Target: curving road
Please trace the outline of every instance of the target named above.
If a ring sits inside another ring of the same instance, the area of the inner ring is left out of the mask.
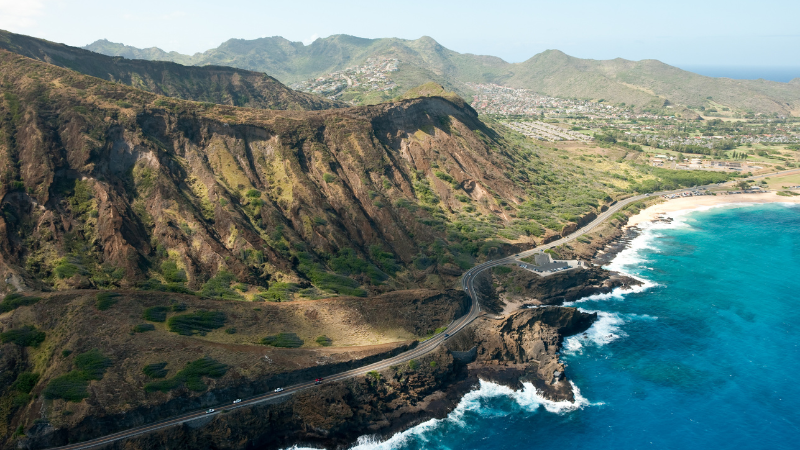
[[[539,251],[549,249],[569,242],[591,231],[621,209],[634,202],[661,195],[683,192],[688,189],[676,190],[635,196],[617,202],[591,222],[575,232],[556,241],[507,257],[482,263],[468,270],[462,277],[462,287],[472,300],[469,312],[449,325],[445,331],[396,356],[362,367],[327,377],[325,382],[338,381],[364,375],[371,371],[378,371],[419,358],[436,349],[447,339],[467,326],[482,313],[474,287],[475,278],[483,271],[492,267],[512,263],[518,258],[531,255]],[[214,411],[200,410],[183,414],[178,416],[87,441],[54,448],[62,450],[79,450],[93,448],[203,418],[208,418],[221,413],[223,409],[229,411],[268,402],[278,402],[295,393],[313,387],[315,383],[311,381],[291,386],[278,393],[272,392],[243,400],[237,404],[228,403],[216,406]],[[768,176],[773,174],[761,175],[760,177]]]

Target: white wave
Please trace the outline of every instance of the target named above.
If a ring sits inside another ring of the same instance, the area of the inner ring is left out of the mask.
[[[573,354],[580,353],[583,348],[588,345],[602,346],[621,338],[627,337],[627,334],[621,330],[621,327],[626,321],[622,315],[603,311],[590,311],[579,309],[584,312],[591,313],[597,312],[598,318],[592,326],[583,333],[569,337],[564,340],[563,348],[565,353]]]
[[[630,294],[643,292],[651,288],[659,285],[659,284],[638,276],[627,274],[626,275],[639,281],[643,284],[626,288],[615,288],[609,293],[594,294],[571,302],[564,302],[562,306],[575,306],[578,304],[593,301],[623,300],[626,295]]]
[[[506,415],[510,412],[503,410],[496,410],[486,407],[485,400],[501,397],[506,397],[512,399],[518,407],[524,411],[533,413],[542,408],[551,413],[558,414],[565,414],[592,405],[600,405],[591,403],[581,395],[579,388],[570,381],[575,398],[575,402],[563,401],[552,401],[544,398],[536,388],[530,383],[523,383],[523,389],[518,391],[504,386],[479,379],[479,388],[464,395],[455,409],[445,419],[432,419],[399,433],[383,441],[373,436],[361,436],[349,450],[389,450],[401,447],[405,444],[414,441],[426,443],[438,427],[446,425],[454,425],[460,428],[466,428],[465,416],[469,411],[484,417]],[[285,450],[318,450],[310,447],[295,446]]]

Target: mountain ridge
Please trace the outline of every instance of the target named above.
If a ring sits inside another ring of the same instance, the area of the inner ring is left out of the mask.
[[[152,61],[110,56],[41,39],[0,30],[0,48],[11,52],[98,78],[117,82],[157,94],[188,100],[263,109],[327,109],[346,106],[315,95],[293,91],[277,80],[262,73],[227,67],[213,66],[198,67],[183,65],[169,61]]]
[[[393,38],[366,39],[347,35],[335,35],[316,40],[308,46],[279,37],[260,38],[255,40],[231,39],[216,48],[190,56],[184,55],[170,58],[197,65],[220,64],[266,72],[285,83],[303,81],[362,63],[372,56],[395,57],[401,62],[400,70],[393,75],[403,91],[432,80],[468,98],[473,92],[465,83],[494,83],[511,87],[529,89],[550,96],[588,99],[631,104],[640,109],[663,109],[665,102],[690,107],[710,106],[712,102],[745,111],[791,115],[800,115],[800,82],[781,83],[764,80],[738,80],[706,77],[674,67],[653,59],[634,61],[618,58],[610,60],[596,60],[575,58],[557,50],[546,50],[520,63],[509,63],[495,56],[460,53],[448,49],[427,35],[415,40]],[[111,53],[123,53],[125,47],[114,48],[93,43],[84,48]]]

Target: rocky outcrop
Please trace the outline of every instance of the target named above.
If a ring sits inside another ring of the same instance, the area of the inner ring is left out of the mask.
[[[589,267],[551,274],[544,277],[530,271],[514,266],[511,273],[501,275],[493,274],[497,284],[497,304],[503,304],[509,301],[520,303],[536,305],[559,305],[565,302],[571,302],[590,295],[608,293],[617,288],[628,288],[642,284],[638,280],[597,267]]]
[[[596,319],[596,313],[584,313],[574,308],[547,306],[520,310],[501,320],[483,320],[447,345],[454,350],[461,349],[473,343],[477,349],[474,363],[469,365],[469,370],[473,376],[518,388],[525,382],[531,382],[544,397],[558,401],[575,401],[571,386],[567,381],[565,368],[558,355],[564,337],[582,332],[589,328]]]

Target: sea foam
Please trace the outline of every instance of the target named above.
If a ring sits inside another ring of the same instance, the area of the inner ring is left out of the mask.
[[[575,398],[575,402],[563,401],[554,401],[544,398],[536,388],[530,383],[523,383],[523,389],[517,390],[491,382],[479,380],[479,388],[465,394],[454,410],[445,419],[431,419],[402,432],[397,433],[386,440],[381,440],[374,436],[361,436],[349,450],[389,450],[403,447],[412,442],[424,445],[430,439],[435,439],[436,431],[445,428],[453,428],[464,429],[468,428],[467,415],[476,415],[484,418],[491,417],[505,416],[511,412],[503,408],[493,408],[486,403],[497,398],[504,397],[513,400],[515,406],[520,410],[530,413],[535,413],[541,409],[554,414],[565,414],[592,405],[598,405],[602,403],[590,403],[581,393],[578,387],[570,381]],[[286,450],[318,450],[310,447],[295,446]]]

